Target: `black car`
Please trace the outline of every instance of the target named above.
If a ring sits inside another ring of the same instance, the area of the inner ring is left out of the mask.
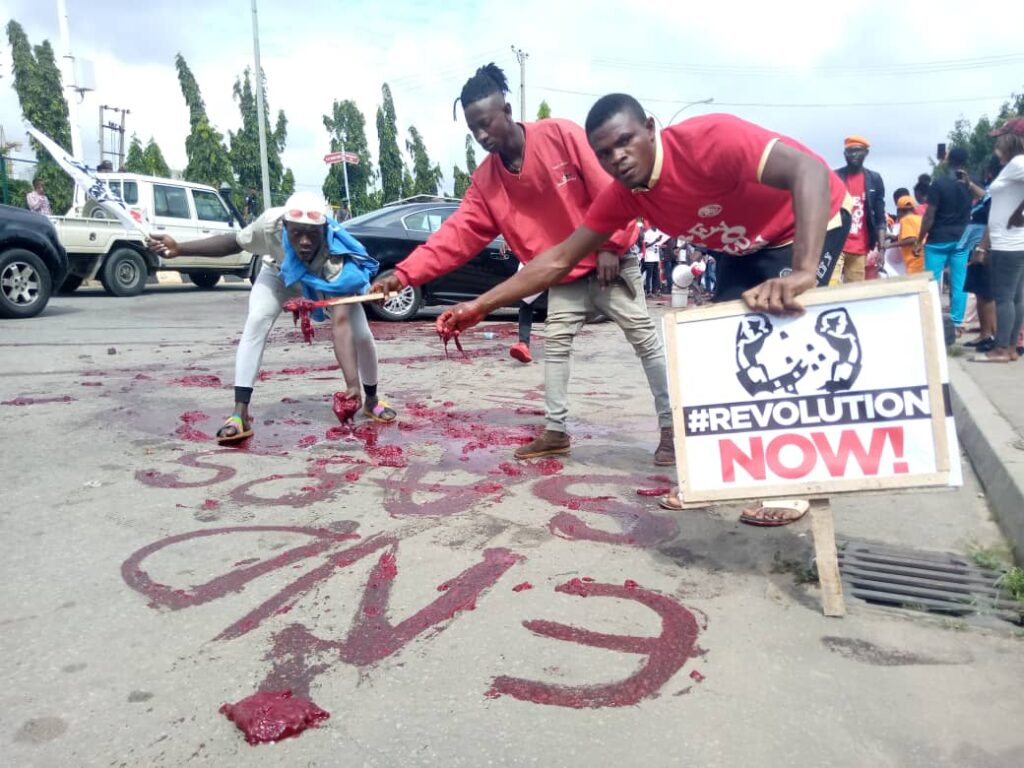
[[[425,202],[400,202],[348,220],[343,224],[380,263],[379,276],[386,276],[419,245],[425,242],[458,207],[458,200],[442,199]],[[502,239],[498,238],[463,266],[418,288],[408,287],[396,297],[380,304],[367,304],[368,311],[381,320],[401,321],[412,319],[422,306],[449,305],[473,299],[516,273],[518,261],[505,247]]]
[[[28,318],[37,315],[45,308],[55,287],[62,284],[68,272],[68,260],[64,249],[58,239],[54,224],[45,216],[23,209],[0,204],[0,318]]]

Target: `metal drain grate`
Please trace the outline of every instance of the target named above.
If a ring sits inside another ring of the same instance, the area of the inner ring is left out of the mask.
[[[969,559],[954,554],[901,549],[878,544],[856,541],[840,542],[839,565],[846,594],[873,603],[961,616],[979,613],[993,615],[1015,623],[1021,623],[1024,606],[993,586],[1001,574],[978,566]]]

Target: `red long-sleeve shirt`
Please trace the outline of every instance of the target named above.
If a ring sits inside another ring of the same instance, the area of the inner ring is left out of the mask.
[[[591,203],[612,180],[602,169],[587,142],[584,129],[568,120],[546,119],[535,123],[524,123],[525,145],[522,169],[518,174],[508,171],[497,155],[488,155],[474,173],[471,184],[458,209],[427,241],[396,266],[395,271],[405,285],[419,286],[468,262],[500,234],[520,261],[526,263],[545,250],[563,241],[581,224]],[[613,235],[602,249],[624,254],[636,237],[636,228],[631,224]],[[596,252],[581,260],[561,282],[571,282],[594,270],[597,262]]]

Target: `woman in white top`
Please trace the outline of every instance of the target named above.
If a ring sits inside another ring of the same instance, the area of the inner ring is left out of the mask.
[[[995,347],[987,353],[976,355],[973,360],[979,362],[1008,362],[1017,360],[1018,354],[1015,344],[1024,321],[1024,118],[1013,118],[992,132],[997,139],[994,152],[1005,166],[990,186],[991,204],[987,230],[975,252],[977,256],[989,261],[993,295],[996,301],[997,323]]]

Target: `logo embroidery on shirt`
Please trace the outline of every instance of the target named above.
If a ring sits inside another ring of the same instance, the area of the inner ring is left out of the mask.
[[[722,206],[718,204],[708,204],[699,209],[698,216],[702,218],[707,218],[719,215],[722,210]]]

